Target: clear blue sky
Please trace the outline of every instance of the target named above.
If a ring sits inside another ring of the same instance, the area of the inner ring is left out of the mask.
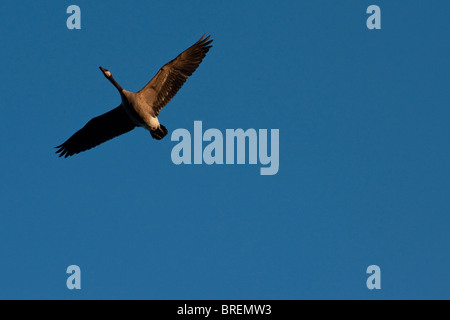
[[[0,298],[57,299],[367,299],[450,298],[450,245],[449,58],[448,16],[450,3],[445,1],[310,1],[169,1],[107,1],[49,1],[0,1],[1,66],[0,185]],[[173,165],[170,155],[175,144],[169,136],[158,142],[141,128],[67,160],[56,157],[53,149],[92,118],[114,108],[121,102],[116,90],[103,76],[97,66],[108,68],[124,88],[137,92],[161,67],[205,33],[213,35],[214,45],[199,68],[160,115],[160,121],[172,132],[179,127],[193,131],[194,120],[202,120],[204,128],[280,129],[280,170],[276,176],[259,176],[260,165]],[[76,263],[82,271],[82,290],[66,289],[66,267]],[[381,267],[381,291],[366,289],[366,268],[373,263]],[[81,30],[66,29],[66,8],[73,3],[81,6]],[[382,30],[368,30],[366,8],[372,4],[380,5]]]

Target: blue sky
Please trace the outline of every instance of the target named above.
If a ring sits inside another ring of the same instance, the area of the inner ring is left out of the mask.
[[[447,21],[450,3],[442,1],[327,1],[167,1],[110,1],[106,2],[0,1],[2,124],[0,128],[0,257],[0,299],[415,299],[450,298],[449,215],[449,98],[450,50]],[[212,34],[214,45],[200,67],[158,117],[169,130],[168,137],[158,142],[141,128],[67,160],[56,157],[53,150],[90,119],[120,105],[120,97],[97,67],[107,67],[126,90],[139,91],[162,66],[200,38],[203,33]],[[259,165],[173,165],[170,155],[175,143],[170,140],[170,133],[180,127],[192,131],[195,120],[203,121],[203,129],[280,129],[280,171],[274,176],[260,176]],[[66,29],[66,8],[73,3],[81,7],[81,30]],[[66,289],[66,268],[73,264],[81,266],[81,290]],[[381,290],[366,289],[366,268],[373,263],[381,268]],[[380,5],[382,30],[368,30],[366,8],[372,4]]]

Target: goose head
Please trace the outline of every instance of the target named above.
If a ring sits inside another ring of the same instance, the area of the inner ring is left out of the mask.
[[[103,72],[104,76],[108,78],[111,77],[111,72],[108,70],[104,68],[102,68],[101,66],[99,67],[102,72]]]
[[[107,79],[116,87],[120,94],[121,92],[122,94],[123,89],[117,82],[113,77],[110,71],[100,66],[101,67],[99,67],[102,72]]]

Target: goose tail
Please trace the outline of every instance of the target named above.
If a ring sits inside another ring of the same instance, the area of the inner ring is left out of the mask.
[[[150,130],[151,136],[155,139],[160,140],[166,136],[168,132],[168,131],[161,123],[159,127],[159,128],[155,130]]]

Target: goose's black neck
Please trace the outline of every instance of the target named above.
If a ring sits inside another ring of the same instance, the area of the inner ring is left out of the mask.
[[[123,91],[123,88],[119,85],[113,77],[111,74],[110,76],[106,78],[117,88],[120,93],[124,92]]]
[[[122,95],[123,89],[116,81],[113,77],[110,71],[106,69],[105,69],[100,66],[99,68],[107,79],[116,87],[120,94],[121,93]]]

